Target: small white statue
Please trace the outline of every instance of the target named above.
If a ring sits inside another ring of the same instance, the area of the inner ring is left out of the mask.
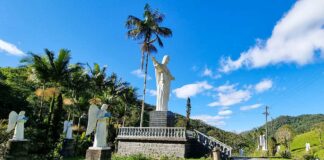
[[[267,149],[265,135],[260,135],[259,139],[259,143],[258,150],[261,146],[262,150],[262,151],[266,151]]]
[[[239,151],[240,156],[243,157],[244,155],[244,150],[241,148]]]
[[[155,58],[153,56],[152,58],[154,67],[155,67],[156,84],[157,88],[157,96],[156,107],[156,111],[168,111],[168,100],[169,102],[170,89],[171,81],[175,79],[167,67],[167,65],[169,61],[169,56],[167,55],[166,54],[163,58],[162,63],[157,62]]]
[[[111,117],[110,116],[110,113],[107,112],[108,105],[107,104],[103,104],[100,110],[96,105],[91,105],[89,109],[88,116],[88,124],[86,134],[87,135],[91,134],[94,130],[96,127],[94,142],[93,147],[96,148],[103,148],[107,147],[107,137],[108,133],[107,128],[107,118]]]
[[[280,145],[278,145],[276,150],[279,154],[281,147],[280,149]]]
[[[73,139],[72,134],[72,130],[73,120],[68,121],[67,119],[65,122],[64,120],[64,126],[63,133],[67,134],[66,135],[66,137],[64,138],[69,139]]]
[[[9,118],[8,127],[6,131],[9,132],[13,130],[15,127],[13,138],[11,139],[16,140],[25,140],[24,137],[24,123],[26,123],[27,119],[27,117],[25,115],[25,111],[21,111],[20,110],[19,115],[14,111],[11,111],[9,115]]]
[[[310,148],[311,150],[310,143],[307,143],[305,144],[306,152],[309,152]]]

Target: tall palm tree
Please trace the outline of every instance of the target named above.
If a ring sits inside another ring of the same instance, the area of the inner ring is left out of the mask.
[[[161,37],[168,37],[172,36],[172,32],[170,28],[160,26],[164,19],[164,15],[156,10],[152,10],[149,5],[150,4],[146,4],[144,8],[144,11],[143,20],[134,16],[130,15],[127,20],[126,23],[126,28],[128,29],[127,36],[132,39],[141,41],[141,69],[143,72],[144,60],[145,57],[145,67],[144,78],[143,97],[141,115],[140,127],[144,126],[143,125],[143,120],[145,100],[146,91],[147,71],[148,62],[148,58],[151,53],[157,52],[157,48],[153,45],[156,41],[160,47],[163,47],[163,43],[161,39]]]
[[[54,111],[54,99],[55,95],[53,96],[51,104],[50,111],[48,118],[48,122],[49,126],[52,123],[53,138],[55,142],[59,137],[59,133],[60,132],[56,131],[60,123],[61,118],[63,118],[59,116],[62,114],[63,107],[62,109],[63,101],[62,94],[61,90],[63,86],[67,84],[67,81],[71,72],[73,72],[73,68],[69,68],[69,63],[71,58],[69,50],[65,49],[60,50],[57,58],[55,58],[54,54],[55,53],[45,48],[45,56],[40,56],[36,54],[32,53],[29,59],[24,62],[29,62],[36,73],[36,75],[41,82],[46,83],[51,83],[59,92],[57,96],[57,107]],[[53,116],[53,121],[52,119]]]
[[[96,63],[95,63],[93,67],[92,67],[88,64],[87,64],[90,71],[90,77],[92,85],[93,87],[94,85],[93,94],[93,98],[97,95],[102,93],[105,87],[107,82],[107,78],[106,73],[107,68],[106,66],[100,67],[100,65]]]

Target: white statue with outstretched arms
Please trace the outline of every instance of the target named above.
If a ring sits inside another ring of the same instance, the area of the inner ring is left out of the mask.
[[[69,139],[73,139],[72,134],[72,130],[73,120],[68,121],[67,119],[65,122],[64,120],[64,126],[63,133],[67,134],[66,135],[66,137],[64,138]]]
[[[169,61],[169,56],[167,55],[166,54],[163,58],[162,63],[157,62],[155,58],[153,56],[152,58],[154,67],[155,67],[156,84],[157,88],[157,96],[156,107],[156,111],[168,111],[168,105],[170,90],[171,80],[173,80],[175,79],[172,75],[167,67],[167,65]]]
[[[108,106],[107,104],[103,104],[100,110],[97,105],[91,105],[89,109],[88,116],[88,124],[86,134],[87,135],[91,134],[96,128],[94,142],[93,147],[96,148],[103,148],[107,147],[107,137],[108,133],[107,126],[107,118],[111,117],[110,116],[110,115],[107,111]]]
[[[24,137],[24,123],[26,123],[27,119],[27,117],[25,115],[25,111],[20,111],[20,112],[18,115],[15,111],[11,111],[9,115],[8,127],[6,131],[9,132],[13,130],[14,128],[14,134],[12,139],[15,140],[25,140]]]

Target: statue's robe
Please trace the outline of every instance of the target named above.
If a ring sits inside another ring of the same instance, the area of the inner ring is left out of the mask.
[[[174,80],[174,78],[171,74],[169,70],[166,65],[158,63],[159,62],[154,62],[155,72],[156,80],[157,92],[156,111],[168,111],[168,103],[169,99],[170,89],[171,80]]]
[[[103,148],[107,147],[107,137],[108,133],[107,128],[107,117],[105,117],[105,114],[108,112],[105,110],[99,110],[97,123],[96,128],[94,143],[93,147],[96,147]]]
[[[25,116],[23,115],[18,115],[17,122],[15,127],[13,139],[16,140],[24,140],[24,124],[26,121]]]

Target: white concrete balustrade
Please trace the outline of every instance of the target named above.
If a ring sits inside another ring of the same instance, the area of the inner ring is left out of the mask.
[[[227,155],[231,156],[232,149],[233,148],[229,146],[214,138],[206,135],[196,130],[194,130],[196,134],[196,137],[197,141],[204,145],[212,150],[213,148],[218,147],[220,148],[221,152],[225,153]]]
[[[186,129],[183,127],[122,127],[118,129],[118,134],[117,138],[144,138],[153,139],[151,138],[158,139],[169,139],[167,138],[176,139],[186,139]]]

